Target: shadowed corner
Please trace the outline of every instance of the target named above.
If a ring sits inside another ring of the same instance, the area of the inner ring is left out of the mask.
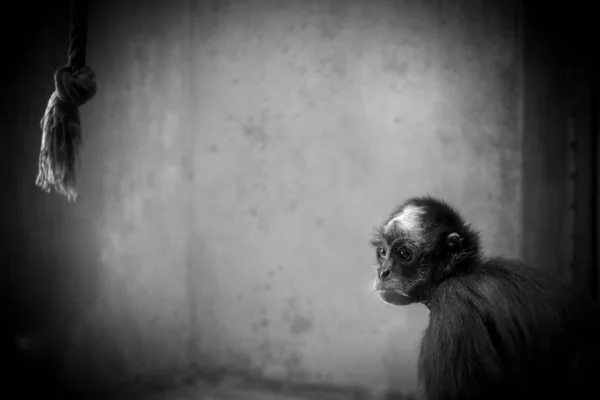
[[[13,244],[5,266],[5,271],[10,278],[5,282],[13,282],[9,290],[4,291],[3,314],[6,319],[3,327],[6,369],[10,378],[7,385],[16,389],[24,399],[55,395],[66,400],[82,398],[79,394],[82,388],[95,387],[100,383],[100,379],[83,371],[70,371],[67,367],[72,337],[66,328],[81,321],[83,310],[88,308],[96,299],[100,280],[93,275],[98,272],[98,266],[93,262],[101,259],[91,248],[66,253],[59,260],[52,257],[42,257],[43,252],[23,257],[26,252],[23,247]],[[86,264],[86,269],[70,269],[65,267],[85,259],[88,255],[93,261]],[[78,351],[88,354],[99,353],[97,349],[84,348]],[[72,302],[72,298],[78,298],[77,304]],[[38,249],[42,249],[44,245],[39,244]],[[88,237],[94,236],[88,232]]]

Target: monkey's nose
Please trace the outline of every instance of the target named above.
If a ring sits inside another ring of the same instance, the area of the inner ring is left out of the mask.
[[[381,279],[386,279],[390,274],[390,270],[388,269],[381,271],[380,276]]]

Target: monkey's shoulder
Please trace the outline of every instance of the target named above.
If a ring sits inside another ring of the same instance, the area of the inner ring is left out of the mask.
[[[574,304],[591,313],[600,312],[597,305],[579,294],[555,276],[541,268],[528,264],[520,260],[496,257],[486,259],[471,268],[469,272],[449,279],[440,284],[436,294],[438,298],[450,299],[455,303],[467,308],[472,307],[488,310],[497,310],[503,308],[508,314],[528,310],[541,316],[540,313],[559,314],[565,307],[570,315]]]
[[[583,297],[551,274],[537,267],[532,266],[518,260],[497,257],[487,259],[475,266],[467,273],[448,279],[440,284],[431,297],[430,306],[431,312],[430,323],[449,328],[468,325],[472,332],[481,332],[487,339],[496,334],[504,341],[521,342],[524,332],[526,337],[535,335],[539,332],[583,331],[600,335],[600,309],[597,304]]]
[[[471,301],[474,296],[482,302],[496,302],[499,298],[516,299],[523,297],[530,299],[532,295],[539,296],[551,296],[558,291],[565,290],[564,285],[554,277],[542,270],[527,264],[519,260],[496,257],[485,259],[470,268],[468,272],[457,275],[443,281],[436,290],[434,294],[445,299],[451,298],[453,302],[460,303],[466,300]]]
[[[570,369],[573,351],[583,354],[599,348],[592,332],[598,332],[598,310],[557,279],[541,270],[517,260],[491,258],[473,266],[469,272],[443,280],[431,295],[429,304],[430,312],[429,324],[423,335],[419,360],[419,374],[431,398],[492,398],[491,393],[498,393],[502,399],[523,389],[518,383],[509,384],[513,371],[521,371],[529,388],[536,391],[549,381],[561,382],[560,378],[572,373]],[[553,365],[552,369],[540,368],[546,365]],[[478,387],[473,386],[472,382],[480,382]],[[498,387],[494,382],[504,382]]]
[[[489,291],[491,295],[503,297],[510,297],[516,300],[523,299],[532,306],[537,306],[544,309],[553,308],[548,312],[555,313],[566,307],[569,314],[573,315],[573,308],[577,307],[583,312],[600,317],[600,308],[597,303],[579,293],[556,276],[542,268],[531,265],[517,259],[510,259],[499,257],[487,259],[474,268],[473,272],[469,278],[476,289],[485,292]]]

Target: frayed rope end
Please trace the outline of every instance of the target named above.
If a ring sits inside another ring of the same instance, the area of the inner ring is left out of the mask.
[[[56,89],[50,98],[44,116],[41,121],[42,135],[42,143],[39,161],[39,171],[35,184],[48,193],[53,189],[59,194],[67,197],[68,201],[76,201],[77,197],[75,174],[76,160],[81,142],[81,128],[78,107],[90,99],[96,92],[95,74],[90,68],[84,67],[71,74],[70,67],[60,67],[54,75]]]

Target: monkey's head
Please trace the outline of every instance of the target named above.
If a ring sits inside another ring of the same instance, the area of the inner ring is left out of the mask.
[[[456,210],[442,200],[427,196],[411,198],[398,207],[375,232],[371,242],[376,251],[377,271],[374,287],[385,302],[395,305],[405,305],[418,302],[428,303],[429,294],[443,280],[469,271],[470,267],[479,259],[480,255],[478,234],[472,230]]]

